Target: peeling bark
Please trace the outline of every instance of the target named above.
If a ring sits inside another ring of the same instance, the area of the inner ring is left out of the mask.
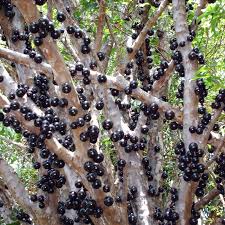
[[[185,1],[173,0],[173,17],[175,22],[175,26],[176,36],[178,43],[185,40],[186,44],[185,47],[181,48],[180,49],[183,59],[182,65],[183,63],[185,70],[184,95],[183,123],[183,133],[185,148],[188,149],[189,144],[192,142],[197,142],[196,136],[189,132],[189,126],[196,126],[198,121],[198,114],[197,110],[198,106],[198,100],[196,95],[194,89],[196,85],[193,79],[198,67],[196,60],[195,62],[189,60],[188,55],[192,49],[191,42],[186,41],[189,34],[187,20]],[[189,225],[189,220],[191,213],[192,202],[195,186],[192,182],[188,183],[182,179],[179,189],[180,189],[179,194],[179,199],[177,205],[177,210],[180,216],[180,225]]]

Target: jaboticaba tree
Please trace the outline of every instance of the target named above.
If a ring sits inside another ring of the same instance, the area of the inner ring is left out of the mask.
[[[110,225],[174,225],[225,224],[224,213],[225,201],[224,197],[225,169],[225,92],[224,55],[225,47],[224,24],[224,1],[161,0],[120,0],[116,1],[96,0],[0,0],[0,59],[0,89],[0,224],[71,225],[75,224]]]

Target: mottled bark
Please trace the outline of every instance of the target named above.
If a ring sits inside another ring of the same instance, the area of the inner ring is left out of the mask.
[[[193,79],[198,67],[196,61],[190,61],[188,54],[191,52],[192,48],[191,42],[187,42],[187,37],[189,33],[187,21],[186,6],[184,1],[173,0],[173,17],[175,22],[175,26],[176,36],[178,43],[185,41],[186,43],[184,47],[180,49],[183,59],[182,63],[184,67],[185,76],[184,89],[184,98],[183,121],[183,136],[186,150],[191,142],[197,142],[196,136],[189,132],[189,126],[196,126],[198,121],[198,114],[197,110],[198,106],[198,100],[196,95],[194,89],[196,85]],[[179,199],[177,205],[177,210],[180,216],[180,225],[188,225],[191,214],[192,201],[194,192],[195,186],[192,182],[188,183],[182,179],[179,189]]]

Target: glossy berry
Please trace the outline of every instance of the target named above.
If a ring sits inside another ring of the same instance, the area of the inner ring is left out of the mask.
[[[51,37],[54,39],[59,39],[61,35],[61,31],[59,30],[55,30],[51,31]]]
[[[68,26],[66,29],[68,34],[73,34],[75,32],[75,28],[72,26]]]
[[[110,186],[108,185],[104,185],[103,188],[103,190],[105,193],[110,192]]]
[[[137,81],[133,80],[130,82],[130,87],[131,89],[135,89],[139,86],[138,85]]]
[[[68,110],[70,116],[76,116],[78,112],[77,108],[73,106],[74,107],[70,107]]]
[[[97,79],[99,83],[105,83],[107,81],[107,77],[106,76],[101,74],[102,75],[98,75]]]
[[[92,158],[92,159],[96,157],[97,155],[98,154],[96,149],[92,148],[90,149],[88,149],[87,153],[88,157]]]
[[[66,16],[61,12],[58,12],[57,15],[57,20],[60,22],[62,22],[66,20]]]
[[[36,54],[34,58],[34,61],[38,64],[42,63],[42,59],[43,60],[41,55],[37,54]]]
[[[104,204],[109,207],[112,206],[114,201],[112,197],[110,196],[106,196],[104,199]]]
[[[36,202],[38,199],[36,194],[30,196],[30,200],[33,202]]]
[[[197,143],[193,142],[189,144],[189,150],[192,151],[197,151],[198,150],[198,146]]]
[[[137,216],[134,215],[134,213],[130,213],[128,216],[128,220],[129,224],[133,225],[137,224]]]
[[[43,42],[42,38],[38,37],[35,37],[34,42],[35,46],[41,46]]]
[[[101,100],[97,102],[95,106],[97,110],[102,110],[104,106],[104,102]]]
[[[103,120],[102,127],[103,125],[103,129],[108,130],[112,129],[113,125],[113,122],[108,119],[104,121]]]
[[[165,117],[167,120],[171,120],[174,119],[175,115],[175,113],[171,110],[169,110],[165,112]]]
[[[46,0],[35,0],[35,4],[37,5],[41,5],[39,6],[43,5],[48,1]]]
[[[75,187],[78,188],[82,188],[83,186],[82,182],[81,181],[77,181],[76,183],[75,181]]]
[[[105,58],[105,53],[101,52],[98,52],[97,55],[100,61],[103,61]]]
[[[62,86],[62,92],[67,94],[71,92],[72,89],[70,84],[68,83],[64,83]]]
[[[122,159],[119,159],[117,163],[118,166],[123,168],[124,166],[125,168],[126,162],[126,161]]]
[[[101,181],[102,180],[97,179],[92,183],[92,187],[95,189],[98,189],[102,186]]]
[[[147,134],[149,130],[148,126],[144,125],[141,127],[141,133],[146,134]]]

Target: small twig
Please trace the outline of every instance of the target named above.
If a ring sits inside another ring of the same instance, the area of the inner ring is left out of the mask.
[[[168,57],[167,57],[163,54],[168,52],[166,52],[166,51],[158,47],[153,46],[154,50],[155,48],[156,50],[160,55],[162,58],[168,62]],[[164,52],[164,53],[163,53],[163,52]]]
[[[224,135],[220,142],[214,154],[214,155],[210,161],[206,163],[206,168],[209,168],[211,165],[215,160],[223,147],[225,142],[225,137]]]
[[[3,140],[3,141],[8,143],[9,144],[15,145],[16,146],[20,148],[26,149],[27,147],[23,144],[16,142],[5,137],[1,135],[0,134],[0,139]]]
[[[215,111],[215,112],[210,122],[207,127],[207,128],[202,136],[201,144],[204,146],[207,144],[210,133],[212,130],[214,125],[220,116],[222,112],[224,106],[223,102],[221,106],[221,107]]]
[[[107,26],[109,30],[109,32],[113,42],[115,43],[116,48],[118,48],[118,44],[113,33],[111,25],[109,21],[109,19],[107,15],[106,14],[105,18]]]
[[[52,15],[53,5],[53,0],[48,0],[48,8],[47,17],[50,19],[52,19]]]
[[[224,197],[221,193],[219,196],[222,203],[224,210],[225,208],[225,202]]]
[[[216,134],[218,133],[211,132],[212,136],[212,139],[211,137],[209,141],[208,139],[208,144],[210,144],[214,146],[214,147],[218,147],[220,143],[222,137],[221,136],[221,135]],[[224,146],[224,151],[225,149],[225,144]]]
[[[73,60],[80,61],[80,59],[75,51],[74,47],[73,49],[70,43],[68,41],[66,37],[65,38],[61,40],[61,41],[64,46],[69,52],[73,57],[75,59]]]
[[[197,22],[197,18],[203,13],[202,8],[203,10],[206,6],[208,2],[207,0],[200,0],[199,4],[195,12],[195,15],[193,20],[191,24],[191,26],[192,30],[196,30],[198,25]]]

